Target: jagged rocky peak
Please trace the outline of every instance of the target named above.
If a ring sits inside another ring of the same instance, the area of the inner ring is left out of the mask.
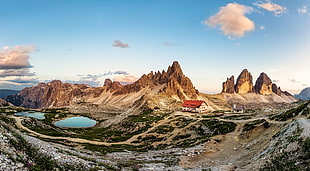
[[[270,78],[263,72],[262,72],[256,81],[255,86],[255,92],[262,95],[268,95],[272,94],[273,90],[272,86],[272,82]]]
[[[113,93],[116,94],[122,94],[136,92],[140,91],[143,88],[147,87],[151,88],[155,86],[161,85],[165,85],[165,86],[161,91],[161,93],[164,93],[169,96],[177,95],[180,99],[185,99],[186,96],[191,98],[195,98],[197,96],[198,92],[194,87],[192,83],[189,78],[188,78],[184,75],[180,65],[177,61],[174,61],[172,65],[168,67],[167,72],[164,69],[162,72],[158,71],[154,73],[152,70],[149,74],[145,74],[139,79],[134,83],[129,85],[124,86],[123,88]]]
[[[172,65],[173,66],[169,66],[167,72],[168,75],[171,75],[175,73],[176,74],[182,76],[180,75],[184,75],[183,74],[180,64],[176,61],[174,61]]]
[[[235,85],[234,80],[234,76],[229,77],[231,78],[227,78],[227,79],[224,83],[223,81],[223,86],[222,93],[235,93],[235,87],[234,89]]]
[[[253,81],[253,79],[251,73],[246,69],[244,69],[238,77],[237,80],[235,87],[236,94],[237,93],[243,94],[247,93],[251,93],[254,92]]]
[[[108,78],[106,80],[105,78],[104,85],[102,86],[106,87],[104,86],[109,87],[112,85],[112,80]]]
[[[282,91],[279,86],[278,88],[277,85],[274,83],[272,85],[272,92],[278,95],[281,95],[282,93]]]

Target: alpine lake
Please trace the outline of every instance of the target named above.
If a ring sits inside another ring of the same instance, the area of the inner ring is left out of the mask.
[[[73,117],[68,117],[54,122],[53,124],[58,127],[63,128],[88,128],[92,127],[96,125],[96,121],[87,117],[83,116],[77,116]],[[26,112],[20,112],[13,114],[16,116],[20,116],[36,118],[37,119],[42,120],[46,118],[45,115],[47,113],[37,112],[28,111]]]

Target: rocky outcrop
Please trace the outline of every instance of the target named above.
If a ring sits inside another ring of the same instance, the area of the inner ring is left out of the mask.
[[[268,95],[272,94],[273,91],[272,86],[272,82],[270,78],[263,72],[263,74],[262,72],[256,81],[254,88],[256,93],[263,95]]]
[[[235,84],[235,89],[236,93],[244,94],[246,93],[250,93],[254,92],[252,77],[251,73],[246,69],[244,69],[241,73],[237,79],[236,86]]]
[[[222,93],[235,93],[235,89],[234,76],[229,77],[231,78],[227,78],[227,79],[224,83],[223,81],[223,86]]]
[[[252,76],[250,72],[246,69],[244,69],[239,76],[235,85],[234,84],[234,76],[232,76],[226,80],[223,84],[222,93],[228,93],[232,94],[235,93],[239,94],[256,93],[260,95],[270,95],[274,93],[275,94],[279,96],[283,95],[292,97],[292,96],[289,92],[283,91],[274,83],[272,83],[271,79],[268,77],[266,73],[262,72],[255,82],[255,86],[253,88]]]
[[[10,104],[5,100],[0,98],[0,107],[8,106],[12,105]]]
[[[104,84],[103,86],[105,87],[109,87],[113,84],[112,83],[111,79],[105,79]]]
[[[272,85],[272,92],[280,96],[282,93],[282,91],[279,86],[278,88],[277,85],[274,83]]]

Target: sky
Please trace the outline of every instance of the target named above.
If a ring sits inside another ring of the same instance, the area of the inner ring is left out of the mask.
[[[248,69],[253,76],[254,83],[261,72],[265,72],[282,90],[286,90],[294,94],[306,87],[310,86],[310,0],[265,0],[259,1],[245,0],[226,1],[222,0],[93,0],[0,0],[0,89],[20,89],[56,79],[72,83],[83,83],[95,86],[102,86],[106,78],[126,84],[130,84],[143,75],[153,71],[164,70],[175,61],[179,61],[185,75],[191,79],[195,87],[201,92],[214,94],[221,92],[223,82],[233,74],[236,79],[243,69]]]

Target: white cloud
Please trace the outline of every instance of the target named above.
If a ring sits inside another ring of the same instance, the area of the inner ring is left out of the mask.
[[[272,2],[269,0],[266,1],[268,2],[264,3],[259,3],[253,4],[264,9],[268,11],[273,12],[275,16],[278,16],[286,11],[286,8],[278,4],[276,4]]]
[[[297,9],[298,13],[302,15],[307,13],[309,9],[308,8],[307,6],[303,6]]]
[[[132,75],[122,75],[120,76],[116,76],[113,80],[121,83],[122,84],[131,84],[135,82],[138,78]]]
[[[229,36],[242,37],[246,32],[253,31],[255,28],[255,23],[245,16],[246,13],[249,13],[254,10],[250,7],[246,6],[236,3],[230,3],[225,6],[226,7],[221,7],[219,12],[216,15],[212,16],[204,21],[204,23],[211,27],[215,27],[219,25],[221,30],[223,31],[225,35]]]
[[[128,43],[124,43],[119,40],[115,40],[114,42],[115,43],[111,45],[115,47],[125,48],[129,48],[129,47]]]
[[[14,69],[27,68],[32,67],[29,62],[29,53],[33,52],[34,51],[38,49],[35,46],[31,45],[27,46],[16,46],[11,48],[7,46],[6,46],[2,48],[4,50],[0,51],[0,69]]]
[[[261,30],[265,30],[267,28],[264,26],[260,26],[259,29]]]

